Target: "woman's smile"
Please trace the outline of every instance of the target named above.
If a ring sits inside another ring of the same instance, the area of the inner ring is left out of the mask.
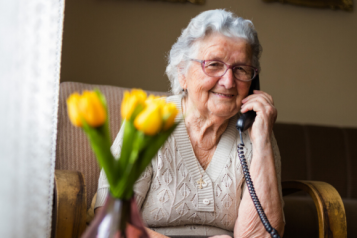
[[[234,98],[235,94],[226,93],[222,93],[211,91],[210,91],[211,93],[220,98],[225,99],[232,99]]]

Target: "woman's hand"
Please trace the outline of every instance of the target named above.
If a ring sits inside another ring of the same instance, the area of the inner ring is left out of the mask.
[[[233,238],[231,236],[227,235],[215,235],[217,236],[208,237],[211,238]]]
[[[254,90],[254,94],[250,95],[242,100],[242,106],[241,113],[247,112],[251,110],[255,111],[257,115],[253,124],[252,128],[249,129],[249,133],[253,144],[260,146],[264,146],[266,142],[270,141],[271,136],[273,127],[277,117],[277,109],[275,108],[273,99],[270,95],[265,92],[258,90]]]
[[[254,183],[255,190],[268,219],[270,223],[278,232],[282,237],[284,230],[284,226],[282,208],[282,204],[279,192],[279,182],[275,165],[275,159],[278,159],[277,163],[280,163],[280,158],[274,158],[274,154],[272,146],[272,129],[277,117],[277,112],[272,97],[268,94],[262,91],[254,90],[254,94],[242,100],[243,105],[241,111],[243,113],[251,110],[255,111],[257,115],[253,124],[249,131],[250,138],[253,145],[253,155],[249,169],[251,178]],[[235,225],[234,232],[235,237],[270,237],[269,233],[267,233],[258,216],[247,188],[243,195],[238,212],[238,217]]]

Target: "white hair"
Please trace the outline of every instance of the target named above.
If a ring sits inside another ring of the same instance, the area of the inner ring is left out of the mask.
[[[171,92],[174,94],[184,94],[179,82],[179,74],[186,74],[190,62],[188,59],[192,57],[198,50],[200,44],[195,44],[212,33],[219,33],[228,37],[236,37],[246,39],[252,50],[252,65],[257,68],[260,73],[260,66],[259,59],[262,48],[258,39],[257,33],[252,22],[248,20],[236,16],[231,12],[221,9],[216,10],[211,10],[203,12],[191,20],[187,28],[183,30],[181,35],[172,47],[168,56],[168,64],[166,68],[166,72],[171,84]]]

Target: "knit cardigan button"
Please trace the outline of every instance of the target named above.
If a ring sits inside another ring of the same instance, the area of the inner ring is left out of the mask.
[[[208,205],[209,205],[210,201],[209,199],[203,199],[203,204]]]

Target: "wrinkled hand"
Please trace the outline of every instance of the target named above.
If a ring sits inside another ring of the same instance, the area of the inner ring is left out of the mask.
[[[215,235],[217,236],[208,237],[211,238],[233,238],[231,236],[227,235]]]
[[[277,116],[277,109],[275,108],[273,99],[270,95],[265,92],[258,90],[254,90],[254,94],[250,95],[242,100],[242,104],[241,114],[251,110],[255,111],[257,115],[254,122],[252,127],[248,131],[253,144],[260,146],[263,146],[266,142],[270,140],[274,123],[275,123]]]

